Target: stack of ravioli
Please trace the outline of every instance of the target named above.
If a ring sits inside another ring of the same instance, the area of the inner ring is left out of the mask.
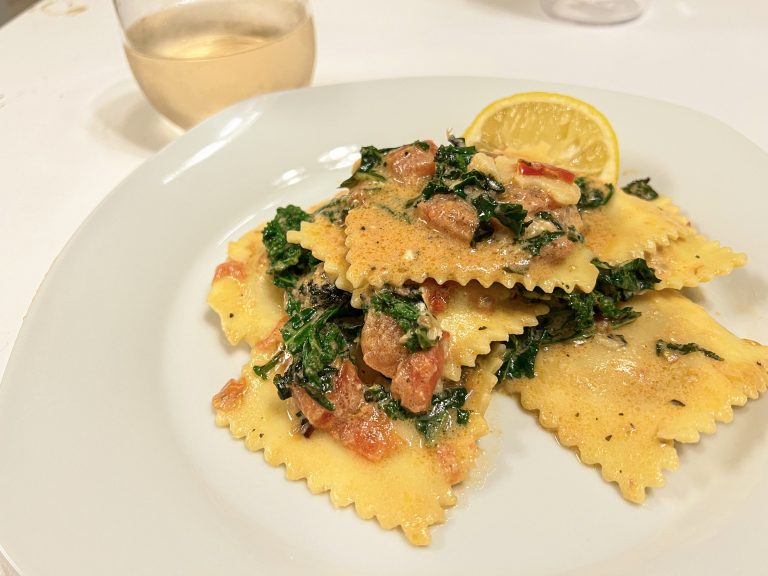
[[[363,308],[378,291],[441,284],[446,306],[435,315],[441,329],[448,334],[441,386],[464,385],[469,422],[450,424],[437,439],[426,441],[401,421],[395,430],[403,439],[401,448],[376,463],[361,457],[319,429],[306,438],[291,400],[281,400],[270,377],[259,376],[252,367],[265,365],[281,346],[280,327],[285,318],[285,291],[274,285],[260,228],[229,245],[227,261],[218,268],[208,298],[231,345],[244,341],[251,347],[251,362],[214,397],[217,424],[226,426],[252,450],[263,450],[267,463],[284,466],[289,479],[305,479],[312,493],[328,492],[335,506],[353,504],[361,518],[375,517],[384,528],[400,527],[411,542],[420,546],[430,543],[429,526],[444,521],[445,509],[457,502],[452,486],[466,479],[478,454],[477,442],[489,429],[483,417],[494,387],[516,396],[563,445],[577,451],[583,464],[599,465],[605,480],[617,483],[624,498],[640,504],[648,487],[663,486],[662,470],[678,467],[675,442],[698,442],[700,432],[714,432],[716,422],[730,422],[733,408],[759,396],[768,382],[768,347],[735,337],[679,291],[727,274],[745,263],[746,257],[700,235],[668,197],[641,198],[616,188],[591,207],[578,194],[569,200],[553,192],[559,204],[578,212],[581,224],[566,251],[556,253],[545,248],[534,253],[496,224],[493,235],[473,243],[444,232],[419,216],[417,200],[429,177],[406,183],[380,176],[386,172],[386,154],[374,178],[358,172],[359,178],[285,236],[313,256],[338,289],[348,292],[353,306]],[[621,303],[640,314],[619,325],[598,318],[593,333],[561,341],[539,338],[531,371],[509,369],[521,357],[520,342],[545,319],[555,301],[567,303],[569,295],[593,293],[603,270],[642,259],[656,275],[653,285]],[[515,169],[517,158],[477,152],[470,166],[507,188],[536,187],[546,195],[547,181],[524,179]]]

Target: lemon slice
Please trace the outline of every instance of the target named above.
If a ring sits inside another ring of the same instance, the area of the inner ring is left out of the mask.
[[[567,169],[579,175],[591,176],[606,182],[616,183],[619,171],[619,148],[616,135],[610,123],[602,113],[588,103],[563,94],[539,92],[517,94],[494,101],[479,113],[464,134],[467,145],[476,145],[480,150],[504,150],[528,160],[544,162]]]

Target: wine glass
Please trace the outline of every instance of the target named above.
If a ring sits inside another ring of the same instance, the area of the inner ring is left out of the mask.
[[[590,24],[610,24],[628,21],[636,18],[642,14],[647,5],[647,0],[541,0],[541,5],[545,12],[551,16],[561,19]]]
[[[123,30],[125,53],[134,76],[147,98],[158,111],[182,128],[188,128],[228,105],[256,94],[305,86],[311,81],[315,58],[315,37],[313,21],[308,0],[113,0]]]

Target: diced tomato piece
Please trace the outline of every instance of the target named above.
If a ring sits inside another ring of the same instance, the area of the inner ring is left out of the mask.
[[[428,349],[409,354],[398,366],[397,371],[392,380],[390,389],[393,397],[399,400],[404,407],[413,412],[424,412],[430,408],[432,397],[443,370],[445,358],[445,349],[449,336],[448,332],[443,332],[443,336],[438,344]]]
[[[327,396],[335,405],[335,411],[328,411],[315,402],[303,389],[294,386],[293,397],[298,408],[315,428],[324,430],[347,447],[370,461],[379,461],[399,447],[402,441],[394,432],[391,420],[375,405],[365,402],[363,394],[363,384],[358,375],[355,366],[349,361],[345,359],[333,383],[333,390]]]
[[[248,387],[247,382],[243,377],[239,379],[230,379],[225,385],[220,392],[213,396],[212,401],[212,406],[217,410],[224,411],[228,411],[238,407]]]
[[[400,341],[404,334],[394,319],[389,316],[370,310],[366,315],[365,322],[361,334],[360,344],[364,362],[370,367],[389,378],[393,377],[400,362],[408,355],[408,351]]]
[[[222,278],[229,277],[242,282],[245,278],[246,274],[245,267],[245,263],[233,260],[229,260],[217,266],[214,276],[213,281],[214,282]]]
[[[445,439],[437,444],[435,449],[439,465],[447,482],[452,485],[465,480],[468,475],[471,465],[480,449],[476,444],[464,445],[459,445],[455,444],[449,439]]]
[[[255,344],[254,348],[264,352],[269,352],[276,349],[282,341],[281,329],[288,320],[288,316],[283,316],[276,324],[270,333],[263,339]]]
[[[443,313],[447,308],[451,289],[445,285],[441,285],[432,279],[428,279],[422,284],[422,288],[425,302],[431,313],[436,314]]]
[[[550,164],[528,161],[520,159],[517,164],[517,170],[519,174],[527,176],[541,176],[561,180],[569,184],[574,182],[575,178],[575,174],[565,169]]]

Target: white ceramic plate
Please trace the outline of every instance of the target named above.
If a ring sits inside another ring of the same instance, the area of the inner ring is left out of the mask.
[[[640,507],[624,502],[615,488],[563,448],[511,399],[496,395],[488,415],[495,432],[483,441],[487,455],[444,526],[433,529],[434,544],[428,549],[411,548],[398,531],[385,532],[373,521],[359,520],[351,509],[334,510],[326,496],[311,496],[302,482],[292,482],[214,424],[209,399],[246,359],[245,351],[227,348],[205,299],[214,266],[225,257],[225,244],[288,202],[307,205],[330,194],[347,173],[356,147],[367,144],[388,146],[423,138],[441,139],[449,127],[460,133],[478,110],[493,99],[522,90],[564,91],[594,103],[614,122],[622,145],[625,178],[650,175],[658,189],[674,197],[704,232],[750,254],[749,266],[695,293],[721,321],[742,336],[768,341],[766,314],[768,256],[764,251],[766,197],[761,189],[768,167],[768,157],[735,131],[702,114],[660,102],[590,89],[501,79],[437,78],[381,81],[280,94],[245,102],[211,119],[147,162],[109,195],[75,235],[51,269],[24,323],[0,390],[0,543],[24,576],[175,574],[371,574],[494,573],[536,575],[755,574],[764,571],[763,530],[768,509],[768,401],[737,410],[736,422],[698,445],[681,447],[681,468]]]

